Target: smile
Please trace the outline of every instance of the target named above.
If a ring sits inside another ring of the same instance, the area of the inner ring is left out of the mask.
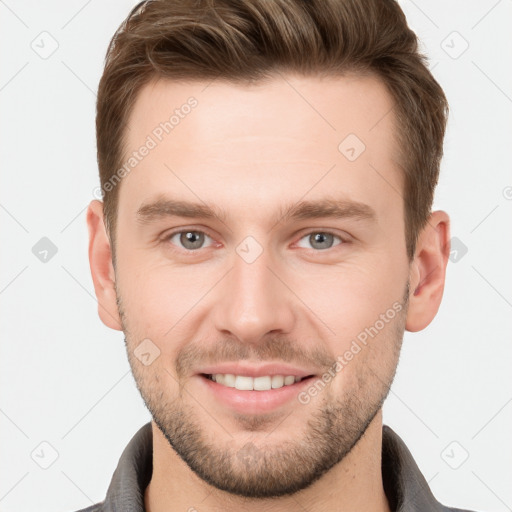
[[[254,377],[242,375],[226,374],[217,373],[219,374],[213,374],[205,375],[205,377],[223,386],[243,391],[249,391],[253,390],[258,391],[268,391],[272,389],[277,389],[292,385],[308,377],[302,377],[290,375],[271,375]]]

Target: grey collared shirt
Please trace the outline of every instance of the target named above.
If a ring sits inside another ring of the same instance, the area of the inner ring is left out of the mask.
[[[389,427],[384,424],[383,429],[382,454],[382,472],[384,489],[392,512],[471,512],[458,509],[445,507],[436,500],[403,440]],[[152,434],[151,423],[146,423],[134,436],[126,447],[121,457],[114,473],[104,501],[76,512],[144,512],[144,492],[151,479],[152,471]]]

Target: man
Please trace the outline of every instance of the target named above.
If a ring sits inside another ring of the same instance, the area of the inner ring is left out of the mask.
[[[98,161],[104,201],[92,200],[87,215],[90,236],[89,259],[102,322],[124,333],[128,357],[138,387],[153,419],[134,436],[123,454],[104,501],[87,511],[255,510],[362,510],[369,511],[450,510],[437,502],[401,438],[382,422],[382,406],[394,377],[405,328],[412,332],[425,329],[436,315],[442,298],[449,247],[449,216],[443,211],[430,212],[439,171],[447,111],[446,98],[417,51],[417,40],[398,5],[390,0],[236,1],[160,0],[137,5],[117,32],[110,45],[98,95],[97,116]]]

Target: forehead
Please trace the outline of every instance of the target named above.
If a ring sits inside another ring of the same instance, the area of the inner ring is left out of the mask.
[[[350,75],[324,78],[280,75],[270,80],[250,85],[235,84],[220,80],[184,82],[160,80],[149,83],[140,91],[129,118],[125,149],[125,162],[146,145],[148,149],[143,157],[138,156],[124,178],[120,200],[134,211],[152,198],[167,191],[190,199],[221,203],[247,209],[248,203],[256,204],[262,209],[278,201],[282,194],[294,190],[298,196],[305,194],[311,199],[334,190],[354,199],[366,199],[374,204],[377,211],[385,202],[384,193],[395,201],[400,198],[402,183],[394,132],[393,102],[384,84],[375,77]]]
[[[127,142],[131,146],[135,145],[140,139],[176,114],[171,122],[173,126],[173,138],[181,143],[189,141],[190,131],[194,132],[194,143],[202,142],[206,144],[218,142],[224,137],[237,137],[265,135],[272,136],[282,135],[304,137],[333,135],[335,140],[349,130],[364,139],[387,118],[381,127],[388,133],[394,116],[389,115],[393,102],[384,84],[375,76],[350,74],[334,77],[310,77],[278,74],[274,78],[251,84],[236,84],[223,80],[185,82],[162,79],[150,82],[141,89],[134,104],[128,124]],[[187,108],[191,102],[198,103],[193,108]]]

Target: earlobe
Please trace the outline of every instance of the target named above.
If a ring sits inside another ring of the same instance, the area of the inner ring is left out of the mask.
[[[415,257],[411,265],[410,275],[411,291],[406,323],[406,330],[413,332],[420,331],[429,325],[437,313],[442,299],[446,274],[446,268],[450,251],[450,219],[446,212],[440,210],[432,213],[426,226],[418,238]]]
[[[122,330],[121,320],[119,314],[116,299],[115,284],[115,274],[112,262],[112,256],[110,242],[105,229],[103,214],[103,202],[94,199],[89,205],[87,212],[87,222],[89,234],[89,260],[91,272],[98,304],[98,312],[101,320],[106,326],[116,330]]]

